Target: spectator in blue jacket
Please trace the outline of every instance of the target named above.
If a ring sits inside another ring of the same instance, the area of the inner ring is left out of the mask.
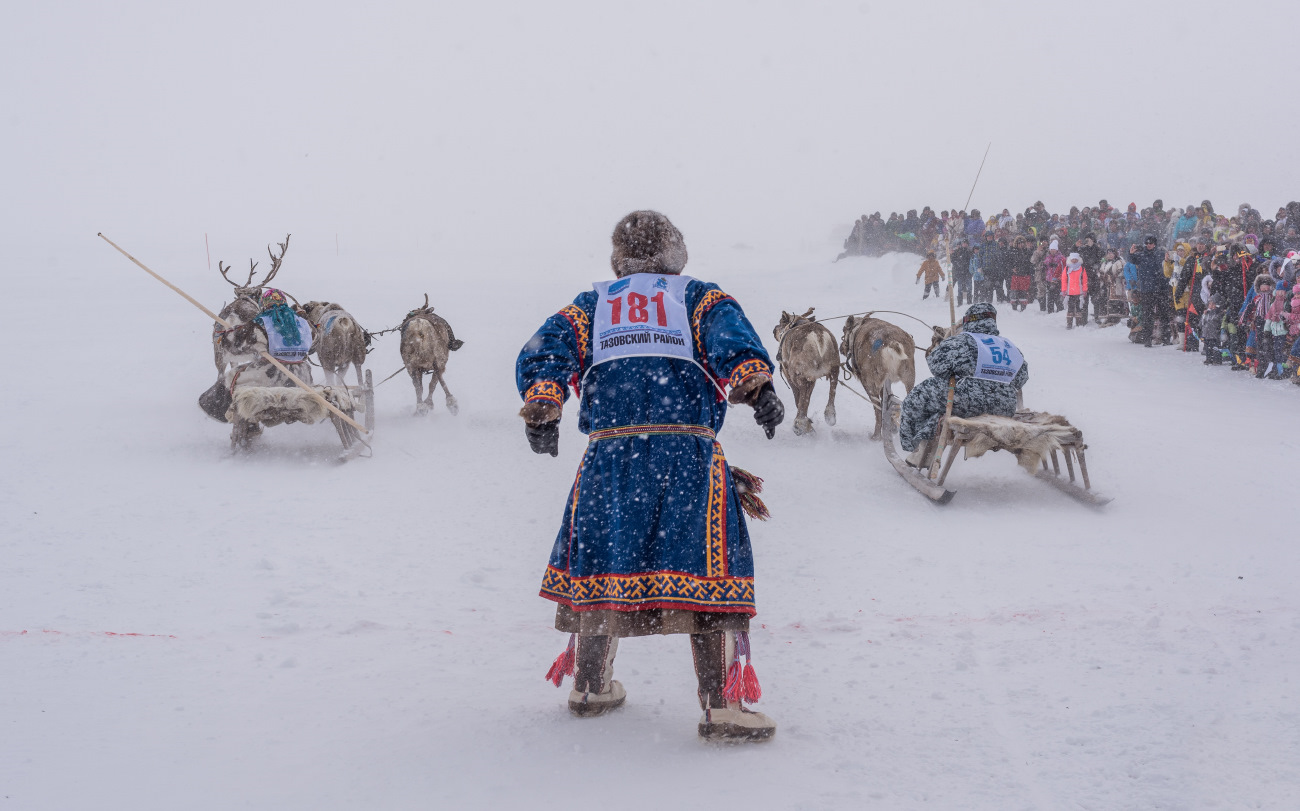
[[[1149,235],[1144,239],[1144,247],[1140,248],[1135,245],[1129,249],[1130,260],[1136,268],[1137,286],[1141,304],[1140,322],[1141,328],[1137,336],[1139,342],[1148,347],[1152,346],[1155,322],[1160,321],[1159,341],[1163,344],[1172,344],[1171,333],[1173,317],[1173,298],[1163,267],[1166,254],[1157,248],[1157,236]]]

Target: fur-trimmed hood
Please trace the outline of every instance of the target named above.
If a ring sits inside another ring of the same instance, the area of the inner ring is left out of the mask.
[[[993,305],[986,303],[977,303],[968,308],[963,318],[961,331],[968,333],[978,333],[994,335],[1000,335],[996,320],[997,312]]]
[[[666,216],[654,211],[644,210],[633,212],[624,217],[615,227],[611,237],[613,248],[611,256],[611,266],[616,276],[622,277],[636,273],[650,273],[676,275],[682,272],[688,260],[687,250],[681,233]]]

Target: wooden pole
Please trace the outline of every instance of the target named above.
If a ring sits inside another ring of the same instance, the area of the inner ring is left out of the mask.
[[[977,175],[973,184],[964,208],[968,209],[970,201],[972,197],[979,178],[982,173],[982,169],[987,157],[988,153],[991,148],[991,141],[987,147],[981,162]]]
[[[949,378],[947,393],[947,398],[945,414],[941,427],[938,447],[929,467],[927,476],[930,480],[934,480],[939,470],[939,466],[944,452],[951,440],[951,430],[949,424],[952,414],[954,400],[956,377]]]
[[[306,384],[295,375],[282,363],[267,352],[260,352],[261,356],[286,375],[300,388],[314,397],[332,413],[366,435],[370,433],[365,427],[339,409],[314,388]],[[184,298],[211,318],[228,329],[232,329],[233,325],[209,309],[184,291],[153,271],[100,232],[98,236],[143,270]]]

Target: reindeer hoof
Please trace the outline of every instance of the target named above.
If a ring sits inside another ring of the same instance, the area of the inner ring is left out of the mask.
[[[455,399],[449,397],[446,402],[447,408],[452,417],[458,415],[459,411],[458,403]]]
[[[423,416],[427,414],[432,410],[432,405],[422,402],[417,404],[415,416]]]
[[[813,425],[810,419],[800,419],[796,418],[793,425],[793,430],[796,436],[800,436],[814,433]]]
[[[829,410],[824,413],[825,420],[828,426],[836,426],[836,414],[833,410]]]

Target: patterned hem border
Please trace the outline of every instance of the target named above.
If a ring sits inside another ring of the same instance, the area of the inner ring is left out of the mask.
[[[551,381],[539,381],[527,389],[524,395],[525,402],[542,401],[552,402],[563,409],[565,394],[564,386]]]
[[[576,604],[565,596],[542,590],[538,594],[543,598],[564,605],[576,612],[608,610],[630,613],[654,609],[685,610],[713,613],[742,613],[751,617],[756,616],[756,609],[752,604],[744,605],[690,604],[668,601],[651,601],[634,604],[610,603],[586,603]]]
[[[701,610],[752,610],[754,603],[753,577],[702,577],[681,572],[665,571],[623,575],[610,574],[572,579],[567,572],[548,566],[544,575],[541,593],[576,608],[582,606],[588,607],[624,605],[635,611],[637,607],[695,607]]]

